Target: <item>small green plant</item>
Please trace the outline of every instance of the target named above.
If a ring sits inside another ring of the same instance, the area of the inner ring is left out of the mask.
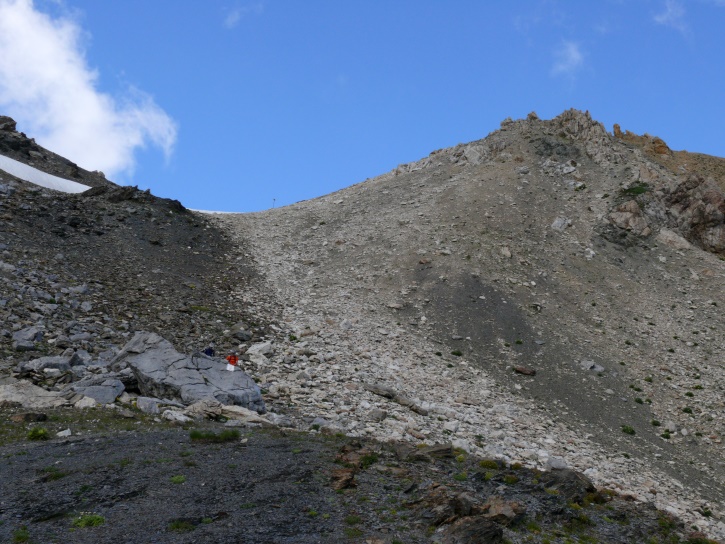
[[[20,527],[22,528],[16,529],[13,533],[13,538],[12,540],[13,544],[16,544],[29,542],[30,536],[28,529],[24,526]]]
[[[28,432],[27,437],[28,439],[33,441],[44,440],[49,440],[49,434],[48,430],[42,427],[34,427]]]
[[[82,512],[73,520],[72,525],[77,528],[83,528],[99,526],[105,524],[105,518],[98,514],[90,512]]]
[[[175,475],[170,478],[171,483],[176,484],[182,484],[186,481],[186,477],[182,475]]]
[[[290,334],[289,336],[289,340],[293,342],[297,341],[297,337],[293,334]]]
[[[362,456],[360,460],[360,465],[363,470],[368,468],[378,461],[379,457],[377,453],[373,452]]]
[[[203,518],[202,518],[201,522],[204,524],[210,524],[214,522],[213,518],[207,517]]]
[[[685,393],[685,397],[686,396],[691,398],[695,396],[694,395],[693,393],[688,391],[688,392]]]
[[[629,435],[635,435],[636,433],[635,429],[631,426],[627,425],[623,425],[621,428],[622,432]]]
[[[176,532],[181,533],[194,531],[195,525],[191,522],[187,520],[179,519],[178,520],[174,520],[169,523],[168,530],[172,532]]]
[[[58,467],[53,466],[49,466],[41,470],[46,474],[43,479],[46,481],[53,481],[58,480],[68,475],[69,473],[61,471]]]
[[[626,189],[622,189],[621,192],[622,195],[631,196],[636,196],[644,194],[650,190],[649,186],[645,183],[639,183],[635,185]]]
[[[459,481],[466,481],[467,479],[467,474],[466,472],[462,472],[457,474],[456,474],[453,476],[454,480]]]
[[[634,399],[635,402],[639,404],[643,404],[644,402],[642,398],[637,397],[637,398]]]
[[[518,338],[515,342],[515,344],[520,345],[524,344],[523,343],[523,341],[519,339]]]
[[[688,407],[684,407],[682,411],[685,413],[690,414],[694,413],[693,412],[692,408]]]
[[[457,463],[463,463],[466,459],[466,458],[465,454],[461,453],[462,454],[457,455],[455,459]]]
[[[312,509],[307,512],[307,515],[313,518],[317,517],[319,514],[318,512]]]
[[[665,430],[660,436],[665,439],[670,439],[671,437],[671,435],[669,431],[667,430]]]
[[[451,352],[452,355],[457,356],[461,356],[464,354],[459,350],[455,350]]]
[[[649,377],[645,377],[644,380],[645,382],[652,383],[653,381],[653,377],[651,376],[647,376]]]
[[[442,356],[442,352],[438,351],[434,353],[436,354],[435,355],[440,357]]]
[[[482,468],[494,469],[498,469],[499,467],[498,463],[495,460],[491,459],[484,459],[479,462],[479,466]]]
[[[503,480],[505,484],[511,485],[516,484],[519,480],[519,479],[516,475],[510,474],[508,474],[504,476]]]
[[[344,520],[347,525],[356,525],[360,523],[362,521],[360,517],[356,515],[347,515]]]
[[[211,431],[191,430],[189,436],[192,441],[207,443],[219,443],[235,441],[240,439],[240,432],[235,429],[226,429],[217,434],[217,433]]]
[[[652,426],[657,427],[659,427],[661,424],[661,422],[657,420],[652,420],[651,422]]]
[[[358,538],[363,535],[362,531],[356,527],[346,527],[344,530],[345,535],[349,538]]]

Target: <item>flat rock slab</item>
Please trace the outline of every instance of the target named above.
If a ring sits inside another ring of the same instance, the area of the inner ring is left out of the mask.
[[[111,365],[115,371],[130,367],[136,376],[140,392],[146,396],[161,398],[178,398],[185,404],[191,404],[204,399],[213,398],[225,405],[239,405],[259,413],[265,413],[265,406],[259,388],[252,378],[242,371],[227,372],[225,362],[199,354],[187,355],[177,352],[172,344],[157,334],[148,332],[138,332],[116,357]]]
[[[124,385],[120,380],[112,378],[97,378],[80,382],[72,386],[72,390],[79,394],[92,398],[100,404],[110,404],[115,402],[116,398],[124,392]]]
[[[57,392],[48,391],[29,382],[23,381],[19,381],[11,384],[0,385],[0,406],[16,406],[33,409],[50,408],[64,406],[68,405],[68,401]]]

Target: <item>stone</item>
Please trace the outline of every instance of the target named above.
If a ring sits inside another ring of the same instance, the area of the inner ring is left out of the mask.
[[[536,370],[523,366],[515,366],[514,369],[515,372],[523,375],[530,376],[535,376],[536,374]]]
[[[380,422],[384,420],[387,416],[388,415],[386,411],[377,408],[372,410],[368,413],[368,417],[372,420],[378,422]]]
[[[48,391],[29,382],[21,380],[10,384],[0,385],[0,407],[22,407],[32,409],[37,409],[54,408],[68,405],[68,401],[58,392]]]
[[[38,422],[47,421],[47,415],[43,413],[29,412],[25,413],[15,414],[11,415],[9,419],[14,422],[21,423]]]
[[[162,417],[167,420],[171,422],[183,425],[184,424],[192,421],[192,419],[184,414],[180,411],[172,410],[167,410],[163,413]]]
[[[256,411],[250,410],[242,406],[229,405],[221,407],[221,415],[230,419],[238,420],[248,424],[256,424],[267,427],[272,427],[273,425],[269,420],[260,416]]]
[[[546,467],[548,470],[557,469],[567,469],[568,466],[565,460],[560,457],[552,456],[547,459],[546,463]]]
[[[502,527],[492,520],[483,516],[477,516],[473,517],[465,517],[458,520],[445,529],[441,542],[444,544],[499,544],[503,542],[503,531]]]
[[[525,507],[519,503],[514,501],[510,501],[496,495],[489,498],[482,508],[485,512],[484,517],[491,519],[500,525],[507,526],[513,523],[525,515],[526,511]]]
[[[29,342],[35,343],[41,341],[43,337],[43,331],[36,327],[31,327],[19,330],[13,333],[12,337],[13,341],[26,343]]]
[[[684,250],[692,248],[692,244],[683,237],[668,229],[662,228],[656,237],[657,241],[677,250]]]
[[[571,225],[571,221],[564,217],[558,217],[551,223],[551,228],[558,231],[564,231],[567,227]]]
[[[113,361],[111,366],[115,371],[125,367],[130,368],[137,379],[139,389],[144,396],[177,398],[187,405],[208,398],[214,399],[222,404],[243,406],[259,413],[264,413],[265,408],[260,389],[251,377],[241,371],[231,373],[226,371],[226,365],[204,356],[188,356],[177,352],[171,344],[156,333],[138,332],[130,342],[126,344]]]
[[[80,409],[93,408],[99,405],[93,398],[89,397],[84,397],[75,403],[73,407]]]
[[[272,342],[262,342],[254,344],[248,348],[246,354],[250,356],[253,355],[264,355],[266,356],[272,353]]]
[[[584,370],[593,371],[591,372],[600,373],[605,371],[605,368],[601,365],[600,365],[593,361],[589,360],[582,360],[580,363],[580,367]]]
[[[239,322],[232,326],[230,330],[230,335],[234,338],[242,342],[246,342],[252,339],[253,334],[250,330],[249,332],[247,323],[243,322]]]
[[[140,396],[136,400],[136,407],[144,413],[151,414],[158,414],[160,411],[159,406],[160,400],[153,398]]]
[[[271,423],[279,427],[289,428],[293,428],[295,426],[293,420],[287,415],[268,412],[265,416]]]
[[[70,389],[75,392],[91,398],[100,404],[112,404],[118,396],[122,394],[125,388],[124,384],[118,379],[101,376],[95,377],[77,382],[71,385]]]
[[[649,230],[649,225],[642,212],[641,208],[636,200],[630,200],[616,207],[614,211],[609,214],[609,218],[610,222],[619,228],[631,231],[636,234],[641,235],[645,235]]]
[[[43,357],[18,364],[17,369],[18,374],[22,377],[32,372],[41,372],[47,369],[56,369],[62,372],[67,372],[71,370],[70,357],[58,356],[51,356],[49,357]]]
[[[556,490],[568,502],[581,503],[588,493],[596,492],[596,489],[591,481],[584,474],[568,469],[554,469],[550,471],[542,473],[539,480],[548,488]]]
[[[677,432],[677,425],[674,421],[670,420],[664,422],[663,426],[663,430],[673,433]]]
[[[460,422],[453,420],[454,421],[449,421],[445,423],[444,422],[443,428],[447,431],[451,433],[455,433],[459,430],[460,424]]]
[[[72,433],[71,429],[65,429],[65,430],[57,432],[56,435],[56,436],[61,438],[68,437],[72,435]]]

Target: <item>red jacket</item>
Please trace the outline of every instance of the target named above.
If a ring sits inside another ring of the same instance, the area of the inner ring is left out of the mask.
[[[231,354],[227,356],[226,359],[230,365],[237,366],[238,364],[238,357],[235,355]]]

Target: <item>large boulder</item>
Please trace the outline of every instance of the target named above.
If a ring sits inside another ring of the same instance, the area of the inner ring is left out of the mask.
[[[71,385],[70,389],[76,393],[92,398],[99,404],[112,404],[124,391],[125,387],[122,381],[110,375],[104,376],[92,376],[84,379]]]
[[[225,405],[239,405],[259,413],[265,413],[265,408],[260,389],[250,376],[241,371],[227,372],[225,362],[198,353],[187,355],[177,352],[172,344],[157,334],[148,332],[138,332],[114,359],[111,366],[116,372],[129,367],[138,379],[138,387],[143,395],[160,398],[176,398],[188,405],[204,399],[215,399]]]
[[[16,381],[18,382],[0,385],[0,407],[19,407],[35,409],[54,408],[69,405],[68,401],[57,392],[49,391],[25,381]]]

